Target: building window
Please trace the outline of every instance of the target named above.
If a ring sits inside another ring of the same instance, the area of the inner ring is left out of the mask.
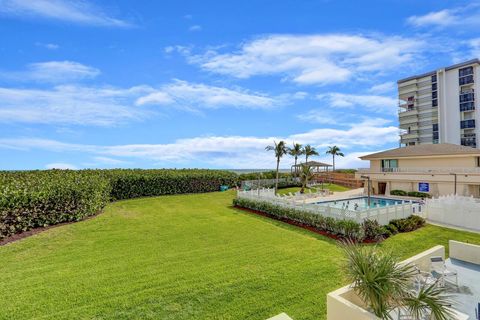
[[[463,102],[470,102],[475,100],[474,96],[474,92],[472,91],[470,92],[464,92],[460,93],[459,97],[459,101],[462,103]]]
[[[469,75],[464,77],[459,78],[459,85],[465,85],[467,84],[474,83],[473,75]]]
[[[431,81],[432,83],[437,82],[437,75],[432,75],[431,77]]]
[[[462,120],[460,123],[461,130],[462,129],[475,128],[475,120],[473,119],[470,119],[466,120]]]
[[[437,83],[433,83],[432,86],[432,91],[437,91]]]
[[[470,67],[464,67],[466,68],[459,69],[459,77],[465,77],[463,76],[473,75],[473,66],[468,66]]]
[[[474,133],[467,133],[461,135],[461,145],[468,146],[476,148],[476,134]]]
[[[479,167],[480,167],[480,157],[476,157],[476,166]]]
[[[460,111],[470,111],[475,110],[475,106],[474,102],[467,102],[465,103],[460,103]]]
[[[398,168],[398,160],[396,159],[383,159],[381,163],[383,172],[392,172],[396,171],[396,168]]]
[[[438,98],[438,94],[435,90],[435,92],[432,92],[432,99],[437,99]]]
[[[439,100],[435,99],[433,100],[432,101],[432,107],[437,107],[438,105],[438,101]]]

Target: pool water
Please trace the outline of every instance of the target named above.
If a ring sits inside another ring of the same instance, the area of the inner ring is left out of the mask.
[[[334,201],[318,202],[316,204],[324,206],[328,206],[342,209],[357,210],[366,210],[368,207],[368,197],[357,197],[359,198],[342,199]],[[370,208],[375,208],[388,206],[402,204],[402,200],[384,198],[370,197]]]

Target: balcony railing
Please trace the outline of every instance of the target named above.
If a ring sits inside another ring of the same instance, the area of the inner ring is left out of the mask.
[[[440,174],[459,173],[463,174],[472,173],[476,173],[480,174],[480,167],[434,167],[430,168],[414,167],[402,167],[400,168],[386,168],[374,169],[368,168],[358,169],[357,173],[363,174],[376,173],[426,173],[431,174],[435,173]]]
[[[463,129],[475,128],[475,120],[473,119],[468,119],[466,120],[462,120],[460,123],[460,128]]]

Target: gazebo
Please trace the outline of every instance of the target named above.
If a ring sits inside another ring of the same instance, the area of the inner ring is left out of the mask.
[[[313,171],[317,173],[324,172],[328,172],[328,168],[333,166],[329,164],[316,161],[309,161],[305,163],[300,163],[296,165],[292,165],[291,168],[291,174],[293,175],[294,172],[297,173],[299,168],[300,168],[304,165],[306,165],[310,167],[310,168],[314,168],[314,170]]]

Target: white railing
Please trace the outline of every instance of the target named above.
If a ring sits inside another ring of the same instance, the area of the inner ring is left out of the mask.
[[[305,211],[315,214],[338,219],[349,219],[361,223],[367,219],[375,220],[381,225],[385,225],[394,219],[402,219],[414,214],[422,214],[422,205],[409,200],[404,200],[402,204],[390,205],[383,207],[372,208],[363,210],[353,210],[346,208],[339,208],[311,203],[307,203],[301,199],[294,197],[280,197],[275,194],[274,189],[256,189],[258,190],[238,191],[237,197],[250,200],[268,202],[272,204],[287,208]]]
[[[251,189],[264,188],[272,186],[274,186],[276,182],[276,179],[259,179],[257,180],[248,180],[242,181],[241,186],[242,189]],[[297,183],[301,180],[297,177],[298,178],[279,178],[278,182],[281,184],[282,183]]]
[[[472,197],[467,197],[450,195],[448,196],[444,196],[434,199],[427,199],[426,202],[423,216],[429,221],[437,223],[459,227],[473,230],[480,231],[480,200]]]
[[[446,173],[444,174],[453,173],[480,173],[480,168],[476,167],[432,167],[428,168],[414,167],[403,167],[399,168],[384,168],[376,169],[366,168],[358,169],[357,173],[400,173]]]

